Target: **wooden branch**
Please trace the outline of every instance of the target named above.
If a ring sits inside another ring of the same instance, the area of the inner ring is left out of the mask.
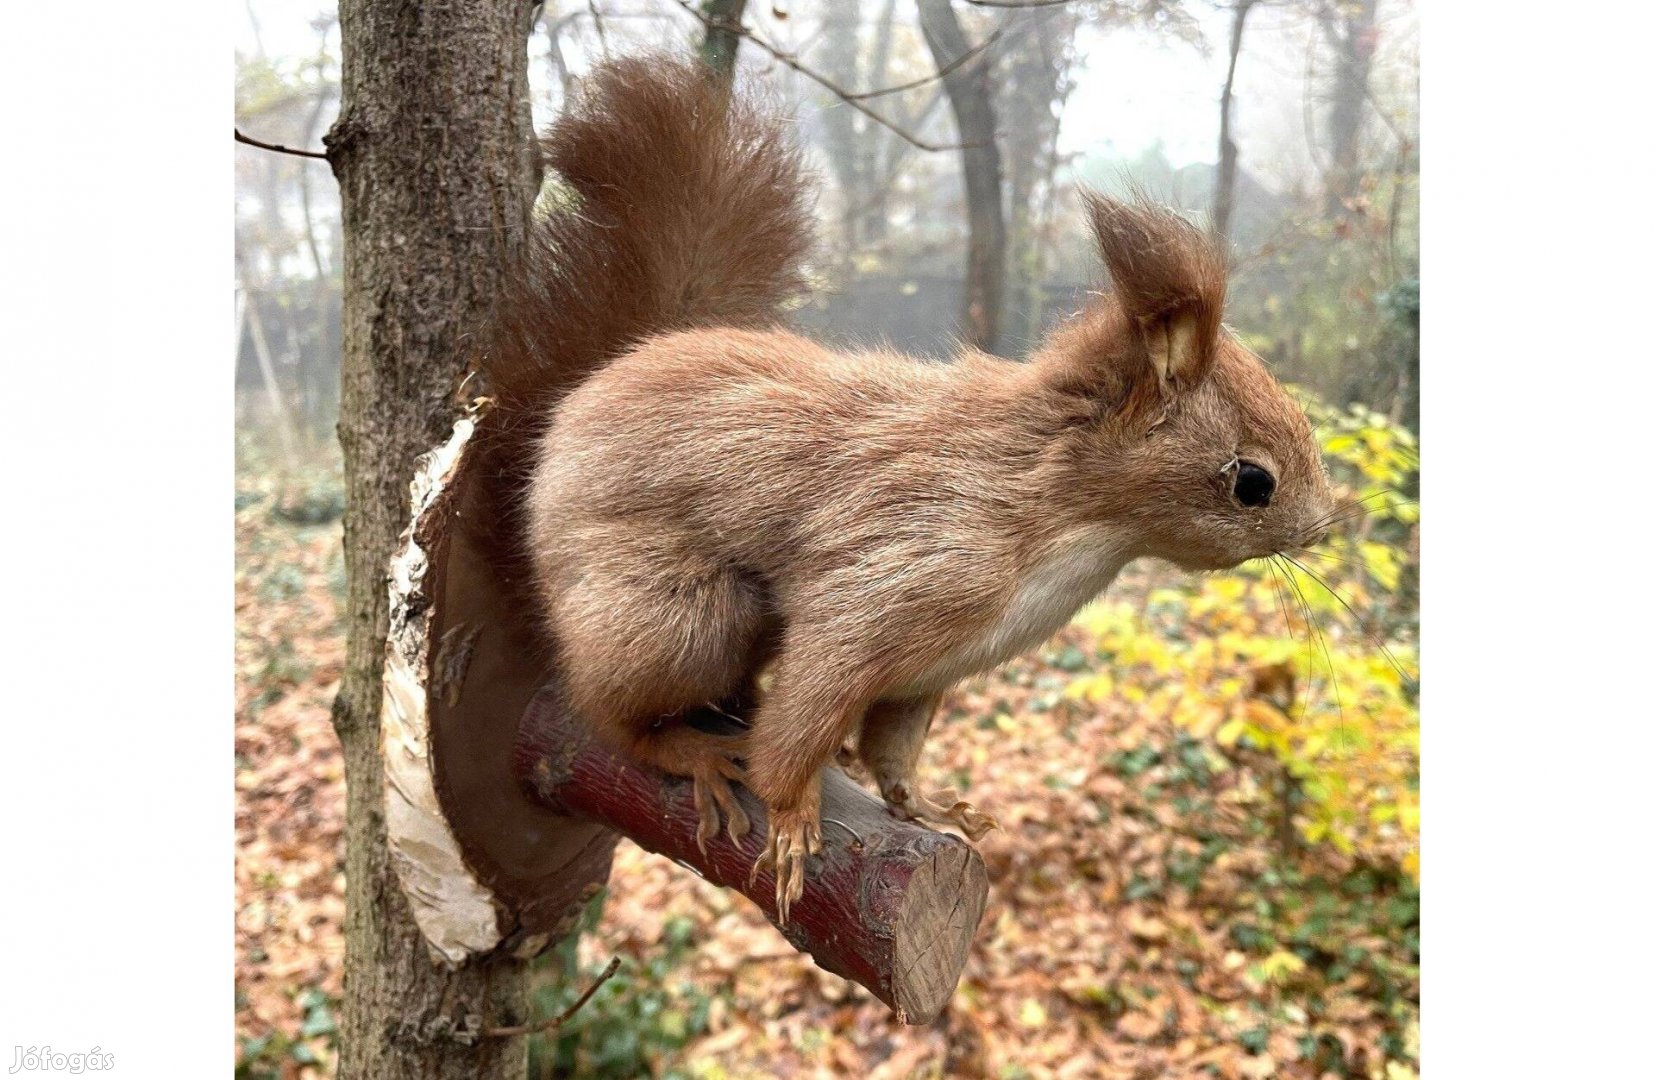
[[[487,1037],[512,1037],[556,1031],[568,1022],[578,1011],[584,1007],[601,986],[616,974],[620,966],[620,956],[613,957],[603,971],[571,1005],[561,1013],[542,1021],[515,1025],[485,1028],[481,1035]]]
[[[847,101],[856,100],[860,101],[913,89],[944,79],[952,72],[986,52],[1001,39],[1004,28],[997,27],[985,40],[954,59],[950,63],[928,75],[903,83],[872,90],[840,95]]]
[[[255,139],[242,133],[238,127],[235,131],[235,141],[269,151],[302,157],[318,159],[326,161],[328,157],[326,153],[292,148]]]
[[[895,1010],[901,1023],[923,1024],[934,1020],[952,996],[987,901],[987,875],[980,855],[961,839],[894,818],[884,805],[832,767],[824,773],[822,804],[824,854],[809,859],[804,894],[792,907],[784,936],[823,968],[863,985]],[[721,833],[699,852],[695,839],[698,818],[689,781],[666,776],[612,753],[566,713],[555,690],[542,690],[525,714],[514,753],[514,770],[530,797],[554,812],[598,823],[625,834],[645,849],[670,857],[717,885],[741,892],[776,923],[774,877],[768,870],[749,878],[768,828],[764,809],[750,792],[738,787],[737,795],[755,827],[738,845]]]

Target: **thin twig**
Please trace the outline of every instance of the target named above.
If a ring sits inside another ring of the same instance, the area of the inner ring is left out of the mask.
[[[845,101],[864,100],[909,90],[942,79],[994,45],[1002,36],[1003,28],[996,28],[983,42],[973,47],[931,74],[905,83],[869,91],[841,94]]]
[[[487,1028],[481,1034],[486,1037],[508,1037],[541,1033],[559,1029],[578,1011],[586,1004],[600,987],[619,970],[620,956],[614,956],[598,977],[567,1010],[547,1020],[526,1024]]]
[[[255,139],[244,134],[237,128],[235,132],[235,141],[269,151],[303,157],[327,160],[327,155],[322,152],[296,149]]]
[[[610,49],[602,15],[595,0],[588,0],[587,6],[594,23],[603,56],[607,59],[610,55]]]
[[[832,80],[799,62],[794,56],[778,48],[745,27],[711,17],[698,10],[690,0],[674,0],[680,7],[707,27],[732,32],[749,41],[784,65],[824,87],[847,104],[917,148],[929,152],[951,151],[980,147],[983,143],[933,143],[919,138],[861,102],[853,93]]]

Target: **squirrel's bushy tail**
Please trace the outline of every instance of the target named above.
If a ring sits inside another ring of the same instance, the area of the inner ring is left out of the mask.
[[[523,501],[541,436],[560,398],[608,361],[651,335],[692,327],[764,325],[779,320],[781,305],[803,289],[802,264],[813,242],[808,187],[784,120],[727,91],[699,61],[649,55],[606,62],[585,79],[582,92],[542,138],[543,157],[557,184],[543,194],[522,255],[500,294],[482,362],[493,404],[473,439],[474,464],[483,479],[463,522],[499,577],[518,630],[537,640],[541,622],[532,611]]]
[[[748,326],[775,321],[779,306],[802,289],[801,264],[811,248],[810,210],[799,159],[780,117],[765,114],[715,80],[699,61],[655,56],[620,59],[600,66],[586,79],[582,94],[551,127],[541,143],[546,163],[564,186],[544,195],[519,272],[501,300],[486,368],[497,409],[543,416],[559,395],[631,345],[653,334],[696,326]]]

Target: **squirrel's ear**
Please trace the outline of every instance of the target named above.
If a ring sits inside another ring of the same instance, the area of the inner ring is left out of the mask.
[[[1222,254],[1209,238],[1173,211],[1141,202],[1127,203],[1091,192],[1083,193],[1091,223],[1117,299],[1129,321],[1139,329],[1147,363],[1145,374],[1152,374],[1164,390],[1188,389],[1199,383],[1209,370],[1217,347],[1226,283],[1226,268]]]

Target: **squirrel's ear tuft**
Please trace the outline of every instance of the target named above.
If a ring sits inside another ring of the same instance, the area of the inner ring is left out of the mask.
[[[1199,383],[1210,368],[1217,346],[1226,286],[1226,264],[1222,254],[1212,240],[1175,212],[1140,201],[1124,202],[1092,192],[1083,193],[1091,223],[1117,299],[1124,312],[1141,331],[1148,366],[1164,389],[1187,389]]]

